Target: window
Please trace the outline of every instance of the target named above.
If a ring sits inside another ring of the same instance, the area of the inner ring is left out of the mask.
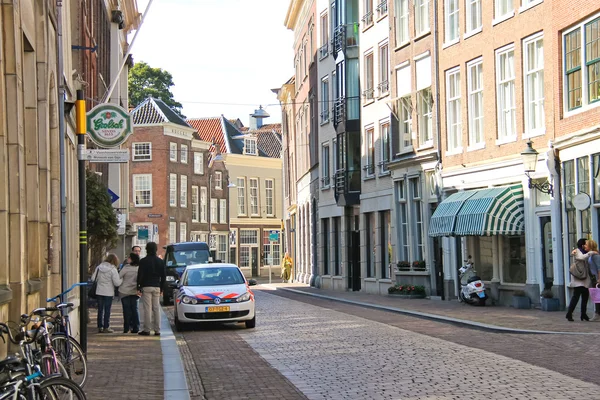
[[[175,174],[170,174],[170,198],[169,203],[171,207],[176,207],[177,203],[177,175]]]
[[[398,252],[398,261],[403,261],[410,262],[410,250],[409,252],[410,244],[408,238],[408,216],[405,192],[405,180],[399,180],[396,186],[396,190],[398,202],[398,237],[397,239],[400,245]]]
[[[259,214],[259,208],[258,187],[259,189],[258,182],[258,178],[249,178],[249,200],[250,214],[254,216]]]
[[[468,91],[469,95],[468,100],[469,132],[469,146],[473,146],[477,147],[484,144],[483,131],[483,84],[482,61],[478,60],[467,65],[468,81]]]
[[[429,10],[429,0],[414,0],[415,14],[415,31],[416,37],[426,33],[430,31]]]
[[[514,48],[511,46],[510,48],[498,50],[496,54],[496,71],[497,87],[498,141],[505,141],[516,137],[516,117],[515,94]]]
[[[246,215],[245,198],[245,178],[237,178],[237,189],[238,211],[238,215]]]
[[[210,222],[213,223],[217,223],[218,221],[218,199],[212,198],[210,200]]]
[[[192,196],[191,200],[192,204],[192,222],[198,222],[199,220],[199,190],[198,186],[192,186]]]
[[[334,233],[334,275],[338,277],[341,273],[342,248],[341,247],[341,217],[333,217]]]
[[[419,146],[430,146],[433,144],[432,109],[433,105],[431,87],[431,79],[432,75],[431,70],[431,56],[427,53],[427,55],[417,60],[415,67],[416,73],[417,105]]]
[[[322,146],[321,169],[321,179],[322,187],[325,188],[329,187],[330,183],[330,151],[328,142],[321,145]]]
[[[375,133],[373,125],[372,127],[365,128],[366,144],[366,164],[364,168],[366,172],[367,177],[370,177],[374,175],[375,167],[374,162],[375,164],[375,140],[374,135]]]
[[[180,206],[184,208],[188,207],[187,206],[187,197],[188,189],[187,180],[187,176],[181,174],[180,179]]]
[[[136,207],[152,207],[152,174],[137,174],[133,176],[134,203]]]
[[[381,168],[380,173],[383,174],[388,172],[388,164],[390,160],[390,156],[391,152],[390,150],[391,144],[389,135],[390,129],[389,130],[390,125],[389,120],[380,124],[381,146],[381,160],[380,164]]]
[[[227,223],[227,203],[226,199],[219,199],[219,208],[220,206],[219,221],[222,225],[223,224]]]
[[[183,222],[181,222],[180,225],[180,239],[179,237],[180,242],[186,242],[187,240],[187,223]]]
[[[482,30],[482,7],[481,0],[466,0],[466,33],[476,32]]]
[[[180,159],[181,163],[183,163],[187,164],[188,162],[188,146],[182,144],[180,153],[181,151]]]
[[[177,160],[177,143],[170,142],[170,161],[176,162]]]
[[[389,46],[387,42],[386,43],[379,45],[379,75],[378,94],[380,97],[386,95],[389,91]]]
[[[399,46],[409,41],[409,25],[408,0],[395,0],[396,18],[395,16],[396,41],[395,45]]]
[[[133,161],[152,161],[151,150],[151,142],[145,142],[143,143],[133,143]]]
[[[244,154],[253,155],[257,155],[257,153],[256,138],[245,138],[244,141]]]
[[[274,180],[272,179],[266,179],[265,182],[265,192],[266,212],[267,216],[274,216]]]
[[[220,190],[222,190],[222,172],[218,171],[215,171],[215,189]]]
[[[570,111],[578,108],[587,106],[600,100],[600,17],[596,16],[593,20],[583,23],[564,35],[565,83],[566,109]],[[585,65],[585,73],[582,73],[582,65]],[[583,47],[584,51],[580,51]]]
[[[375,277],[376,241],[376,226],[374,222],[374,215],[376,214],[372,213],[364,213],[365,227],[365,235],[366,267],[366,273],[367,277]]]
[[[204,160],[203,153],[199,152],[194,152],[194,173],[197,174],[204,174]]]
[[[177,241],[176,235],[177,227],[177,223],[175,222],[170,222],[169,225],[169,243],[176,243]]]
[[[269,230],[263,229],[263,259],[264,265],[279,265],[283,256],[282,257],[281,250],[281,232],[278,230]],[[272,233],[277,235],[277,240],[270,240],[272,239],[270,235]]]
[[[524,90],[525,106],[525,134],[529,136],[544,133],[544,75],[543,44],[543,37],[541,34],[524,40],[523,45]]]
[[[411,134],[412,126],[412,110],[411,93],[412,89],[411,82],[411,75],[410,64],[408,64],[396,70],[397,84],[397,95],[399,98],[397,109],[397,113],[399,121],[399,133],[400,153],[411,150],[412,148]]]
[[[414,231],[413,235],[414,246],[415,246],[414,250],[413,261],[419,261],[424,260],[423,221],[421,202],[421,197],[420,182],[419,178],[410,178],[409,183],[411,200],[412,200],[410,214],[413,219],[413,225]]]
[[[459,0],[445,0],[445,6],[444,10],[445,20],[445,42],[449,43],[459,40]]]
[[[456,152],[461,150],[462,144],[461,106],[460,79],[460,71],[458,68],[446,72],[446,84],[447,106],[447,147],[450,152]]]
[[[226,261],[227,251],[227,241],[228,235],[224,234],[220,234],[218,235],[217,236],[217,246],[216,259],[221,261],[222,262]]]
[[[497,19],[501,18],[510,14],[514,12],[513,1],[514,0],[496,0],[494,1],[495,7],[495,14],[494,18]]]
[[[321,125],[329,121],[329,81],[328,77],[324,77],[321,82],[321,94],[320,117]]]
[[[373,25],[373,0],[363,0],[364,8],[364,15],[362,19],[363,24],[363,28],[365,28]]]
[[[379,211],[380,221],[380,227],[379,231],[380,235],[380,243],[379,247],[380,251],[380,255],[381,279],[390,279],[390,270],[389,265],[391,261],[392,257],[392,247],[391,226],[390,211]]]
[[[328,13],[323,13],[320,18],[321,24],[321,45],[319,53],[321,59],[325,58],[328,54],[329,29],[328,20]]]
[[[365,101],[368,102],[374,98],[374,75],[373,77],[374,72],[373,67],[374,69],[373,60],[373,52],[364,55],[364,87],[363,96]]]
[[[323,267],[322,272],[323,270],[323,275],[329,275],[329,266],[330,262],[329,258],[330,250],[330,241],[329,243],[330,238],[329,225],[329,218],[324,218],[320,221],[322,221],[322,233],[321,237],[323,241],[323,245],[322,249],[323,253],[322,262]]]
[[[201,222],[205,223],[208,221],[207,216],[207,211],[208,213],[207,206],[207,187],[201,187],[200,196],[200,218]]]
[[[378,2],[378,4],[376,8],[377,10],[378,18],[381,18],[387,15],[388,9],[388,5],[387,0],[377,0]]]

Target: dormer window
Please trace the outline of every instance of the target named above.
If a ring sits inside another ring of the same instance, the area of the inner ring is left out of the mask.
[[[257,155],[257,149],[256,138],[245,138],[244,141],[244,154],[251,155]]]

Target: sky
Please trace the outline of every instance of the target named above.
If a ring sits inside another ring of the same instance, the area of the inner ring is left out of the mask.
[[[133,44],[132,53],[134,62],[144,61],[152,67],[159,67],[171,73],[175,85],[171,88],[175,100],[183,104],[183,114],[190,118],[212,117],[222,115],[230,119],[239,118],[245,126],[249,126],[249,115],[261,105],[271,116],[263,122],[272,123],[281,122],[281,110],[276,96],[271,89],[280,87],[294,75],[293,60],[293,32],[283,25],[290,0],[154,0]],[[137,0],[139,12],[143,14],[150,0]],[[133,34],[128,38],[131,44]]]

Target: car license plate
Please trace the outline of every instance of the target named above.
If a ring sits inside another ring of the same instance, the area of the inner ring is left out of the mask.
[[[481,291],[483,292],[479,292],[477,293],[480,298],[484,298],[485,296],[485,292]]]
[[[206,312],[229,312],[230,310],[230,306],[214,306],[210,307],[206,307]]]

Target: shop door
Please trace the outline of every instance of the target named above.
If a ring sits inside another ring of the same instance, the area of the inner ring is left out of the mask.
[[[252,246],[250,255],[251,253],[250,261],[252,268],[252,276],[254,277],[258,277],[259,275],[259,260],[258,249],[257,247],[253,247]]]
[[[349,289],[353,291],[360,291],[361,289],[360,252],[360,231],[351,231],[351,245],[349,251],[350,258],[348,263],[349,267]]]
[[[540,225],[542,236],[542,271],[545,288],[551,287],[554,279],[553,260],[552,234],[551,221],[551,216],[544,216],[540,218]]]

